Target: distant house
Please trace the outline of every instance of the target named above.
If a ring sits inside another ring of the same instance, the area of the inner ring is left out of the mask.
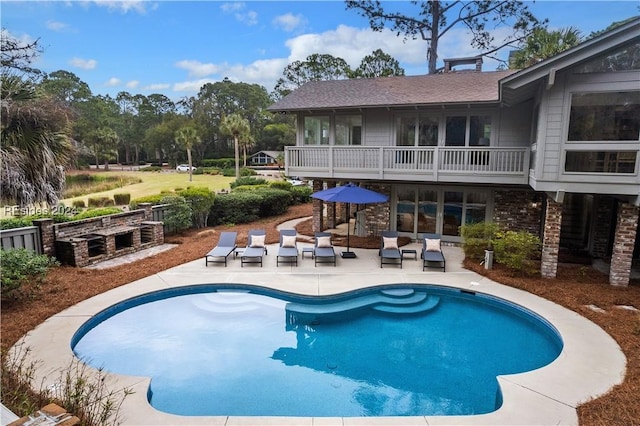
[[[253,166],[278,166],[278,158],[284,156],[284,153],[281,151],[260,151],[250,156],[250,164]]]
[[[640,206],[640,19],[636,19],[524,70],[481,72],[481,58],[463,58],[476,60],[476,69],[455,72],[456,60],[446,60],[443,74],[308,82],[269,107],[270,111],[294,114],[297,120],[297,146],[285,147],[285,174],[313,180],[314,191],[351,181],[389,195],[389,203],[368,205],[364,228],[367,235],[376,235],[389,228],[416,239],[425,233],[440,233],[444,241],[461,242],[459,226],[480,221],[492,221],[514,230],[525,230],[538,234],[543,239],[541,272],[544,277],[555,277],[561,252],[581,252],[610,262],[610,284],[628,285],[633,262],[640,264],[639,212]],[[313,226],[315,231],[334,227],[337,222],[346,220],[342,206],[314,200]]]

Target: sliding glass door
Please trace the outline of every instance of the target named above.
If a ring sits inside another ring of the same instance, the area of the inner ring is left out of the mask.
[[[437,233],[448,236],[450,240],[457,240],[460,236],[460,226],[471,223],[482,222],[488,217],[487,208],[489,197],[489,191],[473,189],[445,188],[436,188],[424,186],[398,186],[396,190],[396,230],[414,237],[423,233]]]

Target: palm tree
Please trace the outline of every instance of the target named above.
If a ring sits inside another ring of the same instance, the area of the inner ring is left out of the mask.
[[[117,147],[119,140],[118,134],[112,129],[108,127],[100,127],[93,134],[94,146],[94,150],[96,157],[96,168],[98,168],[98,154],[102,154],[104,156],[105,170],[109,170],[109,155],[113,154],[117,154]]]
[[[577,45],[583,40],[579,30],[573,27],[553,31],[549,31],[544,28],[539,28],[534,31],[531,36],[527,38],[522,49],[516,52],[511,60],[510,68],[514,68],[519,69],[528,67]]]
[[[189,181],[192,182],[192,155],[191,150],[194,144],[200,142],[200,138],[197,133],[197,131],[194,127],[190,126],[186,126],[177,130],[175,134],[175,138],[176,142],[182,145],[186,148],[189,168]]]
[[[239,179],[240,175],[239,158],[239,138],[245,139],[249,135],[250,129],[249,121],[238,114],[234,113],[224,117],[221,122],[220,131],[224,134],[232,135],[234,139],[235,165],[236,179]]]
[[[56,205],[64,189],[65,179],[64,167],[69,164],[73,151],[71,140],[71,111],[50,98],[38,94],[34,82],[12,75],[3,73],[0,77],[1,85],[0,106],[1,110],[0,127],[0,199],[5,203],[14,203],[22,207],[45,203],[50,207]]]

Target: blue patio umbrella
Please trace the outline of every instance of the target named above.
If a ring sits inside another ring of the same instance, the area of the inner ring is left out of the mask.
[[[352,258],[356,257],[355,253],[351,252],[349,243],[350,231],[349,223],[350,215],[349,209],[351,204],[367,204],[382,203],[388,201],[388,196],[365,188],[362,188],[352,183],[343,185],[314,193],[310,197],[327,202],[340,202],[347,203],[347,251],[342,253],[342,258]]]

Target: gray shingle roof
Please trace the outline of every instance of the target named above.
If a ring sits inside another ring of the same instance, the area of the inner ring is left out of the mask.
[[[286,111],[343,108],[376,107],[388,106],[393,107],[420,105],[457,103],[493,102],[499,101],[499,80],[512,74],[516,71],[479,72],[457,72],[429,75],[324,81],[318,81],[306,83],[268,108],[272,111]]]

